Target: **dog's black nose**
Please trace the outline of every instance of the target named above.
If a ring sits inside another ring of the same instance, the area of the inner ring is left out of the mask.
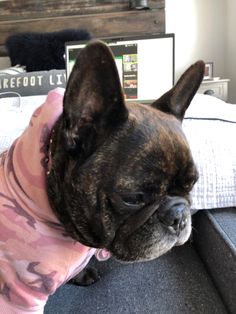
[[[166,197],[166,198],[161,204],[158,211],[158,216],[161,222],[165,225],[169,227],[172,227],[177,234],[186,227],[187,223],[187,213],[188,203],[184,198],[178,197]]]

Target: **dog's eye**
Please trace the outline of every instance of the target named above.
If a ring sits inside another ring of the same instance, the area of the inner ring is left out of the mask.
[[[145,198],[146,198],[144,193],[140,192],[134,192],[136,193],[132,193],[122,194],[121,196],[125,206],[126,206],[133,209],[139,209],[145,206]]]
[[[138,192],[133,192],[135,193],[127,192],[121,192],[117,193],[109,193],[109,198],[108,196],[107,200],[114,209],[119,213],[123,215],[125,214],[129,214],[131,210],[131,212],[135,212],[147,205],[147,195],[144,194],[146,193]]]

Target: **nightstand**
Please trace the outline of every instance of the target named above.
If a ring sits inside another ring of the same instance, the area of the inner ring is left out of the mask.
[[[197,91],[198,93],[211,95],[221,99],[225,101],[227,101],[228,95],[228,84],[230,80],[231,79],[220,79],[216,80],[208,80],[202,81],[202,83],[200,86],[199,90]]]

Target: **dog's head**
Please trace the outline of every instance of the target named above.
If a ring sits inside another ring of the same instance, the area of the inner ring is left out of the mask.
[[[117,69],[112,55],[108,47],[103,42],[95,41],[87,45],[79,54],[68,83],[64,98],[63,113],[55,127],[52,149],[52,168],[47,180],[49,199],[56,214],[65,227],[67,232],[75,239],[88,246],[108,249],[116,259],[127,261],[140,261],[153,259],[163,254],[176,245],[181,245],[189,238],[191,231],[190,201],[189,194],[198,176],[187,141],[182,131],[181,122],[188,107],[202,80],[204,69],[204,63],[200,61],[191,66],[182,76],[174,87],[151,105],[144,105],[132,103],[125,103]]]

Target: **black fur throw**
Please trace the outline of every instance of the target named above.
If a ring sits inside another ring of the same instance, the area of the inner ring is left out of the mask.
[[[27,72],[48,70],[55,69],[65,69],[65,61],[64,57],[65,51],[65,42],[69,41],[73,41],[88,40],[91,38],[90,34],[85,30],[69,29],[56,32],[44,33],[35,33],[31,32],[19,33],[9,36],[6,41],[5,44],[12,66],[18,65],[25,66]]]

